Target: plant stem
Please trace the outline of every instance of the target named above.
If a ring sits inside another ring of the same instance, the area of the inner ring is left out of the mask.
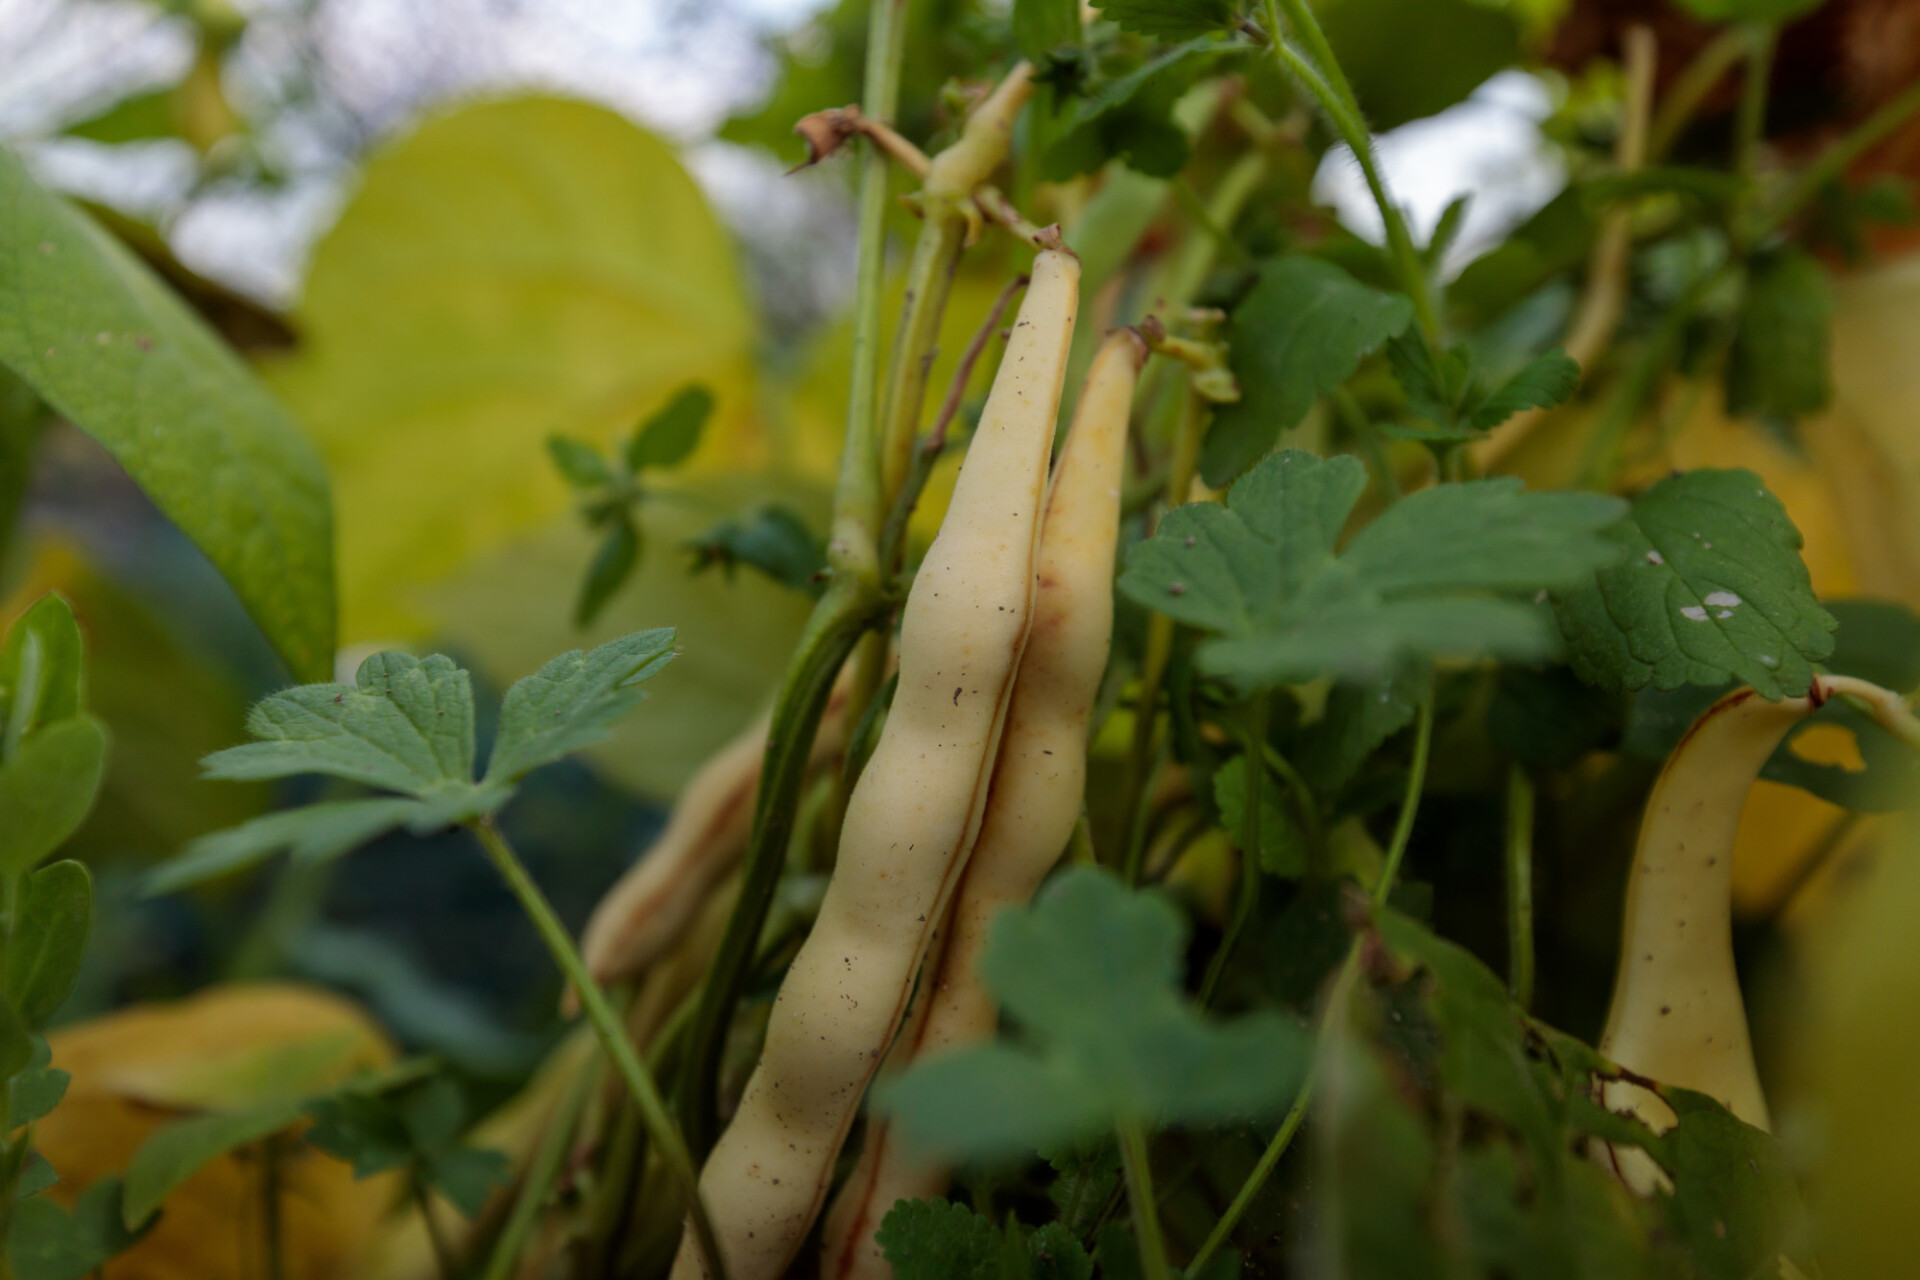
[[[922,226],[910,261],[900,319],[888,371],[879,427],[880,487],[881,511],[891,510],[906,484],[913,459],[927,385],[952,282],[966,238],[967,222],[951,201],[925,200]],[[891,573],[895,566],[883,563],[882,572]]]
[[[1583,486],[1609,491],[1628,435],[1641,408],[1672,361],[1688,325],[1710,293],[1728,279],[1734,268],[1729,266],[1702,276],[1664,311],[1620,377],[1589,443],[1583,465]]]
[[[1735,133],[1735,169],[1750,191],[1757,172],[1759,150],[1764,134],[1769,85],[1778,37],[1778,25],[1772,22],[1755,22],[1745,28],[1747,57]]]
[[[1920,81],[1887,102],[1848,134],[1830,145],[1814,162],[1799,174],[1773,206],[1758,215],[1754,232],[1747,239],[1748,243],[1757,243],[1778,229],[1826,185],[1838,178],[1849,165],[1900,127],[1910,117],[1920,112]]]
[[[1531,1006],[1535,977],[1535,954],[1533,928],[1532,849],[1535,801],[1534,785],[1523,767],[1516,762],[1509,769],[1506,803],[1505,853],[1509,983],[1510,993],[1523,1010]]]
[[[1139,1121],[1130,1117],[1121,1120],[1115,1127],[1127,1188],[1127,1195],[1145,1280],[1171,1280],[1171,1270],[1168,1264],[1152,1186],[1150,1162],[1145,1132]]]
[[[442,1280],[456,1280],[459,1268],[453,1251],[433,1213],[429,1194],[417,1174],[410,1177],[411,1197],[424,1225],[438,1273]]]
[[[281,1174],[281,1153],[278,1135],[267,1137],[262,1145],[263,1155],[262,1163],[263,1231],[266,1267],[268,1280],[285,1280],[285,1269]]]
[[[1405,792],[1380,876],[1371,897],[1375,908],[1384,905],[1397,878],[1413,829],[1419,807],[1429,761],[1433,726],[1433,692],[1430,685],[1417,713],[1414,750]]]
[[[1264,0],[1272,34],[1271,45],[1282,69],[1316,101],[1337,133],[1353,153],[1381,215],[1390,255],[1423,333],[1430,345],[1438,343],[1441,331],[1427,269],[1413,243],[1400,208],[1392,199],[1379,167],[1370,134],[1353,90],[1305,0]],[[1280,11],[1284,6],[1290,26],[1307,47],[1311,62],[1292,49],[1283,38]]]
[[[507,1220],[492,1248],[482,1280],[511,1280],[553,1186],[562,1171],[572,1133],[590,1097],[599,1084],[601,1072],[590,1067],[582,1071],[574,1086],[547,1122],[533,1152]]]
[[[836,574],[807,624],[792,659],[771,721],[739,895],[703,987],[686,1056],[677,1082],[681,1120],[690,1146],[704,1155],[717,1135],[717,1075],[733,1013],[747,979],[759,938],[785,862],[812,745],[835,678],[855,644],[885,605],[878,592],[861,578]]]
[[[1257,906],[1260,887],[1260,808],[1266,773],[1266,736],[1269,706],[1267,690],[1260,690],[1249,702],[1243,742],[1244,778],[1244,802],[1241,841],[1241,880],[1233,914],[1207,969],[1196,999],[1202,1009],[1209,1006],[1229,958]]]
[[[1313,1094],[1317,1064],[1317,1056],[1279,1128],[1249,1175],[1186,1269],[1187,1274],[1196,1275],[1228,1238],[1270,1176],[1291,1143],[1304,1118]]]
[[[833,571],[879,584],[876,536],[883,511],[876,402],[884,276],[884,248],[889,162],[884,150],[870,140],[863,140],[851,371],[846,435],[836,489],[828,558]],[[906,31],[905,0],[879,0],[871,6],[863,102],[864,114],[890,126],[895,115]]]
[[[1749,50],[1748,36],[1740,27],[1732,27],[1723,31],[1697,53],[1672,83],[1661,103],[1652,124],[1648,145],[1649,160],[1657,162],[1668,153],[1705,97]]]
[[[588,970],[563,923],[490,818],[485,818],[471,827],[577,995],[593,1031],[638,1108],[648,1135],[687,1198],[692,1224],[710,1276],[724,1280],[725,1268],[698,1187],[697,1173],[691,1155],[648,1070],[637,1055],[621,1021]]]

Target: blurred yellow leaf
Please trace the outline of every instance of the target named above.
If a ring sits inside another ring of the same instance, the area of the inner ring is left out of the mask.
[[[1799,1111],[1782,1129],[1803,1134],[1814,1168],[1808,1184],[1820,1231],[1817,1245],[1825,1274],[1835,1280],[1869,1280],[1911,1274],[1920,1252],[1920,1217],[1913,1212],[1914,1188],[1920,1185],[1920,1090],[1914,1089],[1915,1065],[1920,1059],[1920,940],[1912,926],[1914,906],[1920,899],[1920,853],[1910,832],[1893,838],[1870,872],[1842,886],[1814,935],[1794,1049],[1808,1092]]]
[[[97,1178],[120,1172],[151,1131],[181,1114],[213,1104],[230,1108],[322,1090],[364,1069],[392,1061],[392,1049],[378,1028],[350,1002],[314,989],[290,985],[218,987],[179,1003],[136,1006],[52,1033],[53,1064],[73,1076],[62,1105],[35,1126],[35,1143],[61,1177],[49,1194],[66,1205]],[[106,1267],[107,1280],[249,1280],[263,1274],[260,1163],[245,1151],[209,1163],[168,1197],[153,1233]],[[355,1182],[348,1164],[296,1147],[283,1165],[282,1208],[287,1280],[358,1280],[364,1251],[400,1189],[393,1174]]]
[[[376,153],[338,223],[315,252],[298,321],[307,341],[271,373],[276,386],[317,439],[332,469],[338,517],[343,639],[349,642],[421,634],[425,620],[414,611],[416,590],[562,512],[568,499],[541,446],[556,429],[603,443],[625,433],[687,381],[706,381],[721,399],[703,454],[737,459],[751,422],[749,345],[753,330],[727,235],[668,145],[608,110],[570,100],[526,98],[468,106],[433,119]]]

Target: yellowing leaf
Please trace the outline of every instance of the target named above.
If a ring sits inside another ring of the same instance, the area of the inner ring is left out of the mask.
[[[121,1172],[150,1132],[217,1094],[225,1106],[236,1107],[337,1083],[361,1069],[391,1061],[392,1048],[364,1014],[343,999],[291,984],[216,988],[179,1003],[138,1006],[56,1031],[49,1037],[55,1066],[73,1075],[64,1101],[35,1127],[36,1144],[61,1177],[47,1194],[66,1205],[99,1178]],[[242,1154],[217,1158],[168,1195],[154,1231],[106,1269],[113,1280],[248,1280],[261,1274],[259,1235],[245,1228],[262,1193],[259,1160]],[[349,1165],[296,1148],[282,1164],[286,1280],[348,1280],[359,1277],[365,1250],[401,1188],[392,1175],[355,1182]]]
[[[415,611],[418,589],[564,511],[568,494],[545,460],[542,441],[554,430],[609,444],[692,380],[711,386],[722,405],[702,452],[737,451],[743,419],[750,320],[727,235],[668,145],[607,110],[578,102],[530,97],[470,106],[436,118],[376,154],[338,224],[316,250],[299,319],[308,344],[275,372],[275,383],[320,443],[335,481],[344,638],[348,642],[418,633],[426,620]]]

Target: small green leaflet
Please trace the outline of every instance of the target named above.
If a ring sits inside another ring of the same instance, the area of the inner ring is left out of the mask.
[[[556,432],[548,437],[546,446],[550,459],[569,485],[581,489],[613,485],[616,476],[605,456],[591,444]]]
[[[1830,330],[1834,304],[1831,281],[1826,270],[1810,255],[1799,249],[1784,249],[1758,258],[1750,265],[1726,367],[1726,403],[1729,414],[1795,418],[1825,408],[1832,394],[1829,366]]]
[[[1260,265],[1256,284],[1234,310],[1227,334],[1230,363],[1241,389],[1240,401],[1219,407],[1204,443],[1200,465],[1203,477],[1214,487],[1225,486],[1272,449],[1282,434],[1298,425],[1315,402],[1352,376],[1362,358],[1409,325],[1413,306],[1404,296],[1365,286],[1335,264],[1316,258],[1296,255],[1267,260]]]
[[[997,918],[982,962],[983,976],[1023,1038],[936,1055],[876,1091],[876,1106],[892,1115],[905,1143],[942,1159],[999,1161],[1098,1135],[1124,1116],[1158,1125],[1202,1125],[1269,1116],[1284,1108],[1305,1068],[1306,1033],[1278,1014],[1261,1011],[1224,1024],[1205,1019],[1179,993],[1187,923],[1175,906],[1154,893],[1130,891],[1109,874],[1075,867],[1056,878],[1028,908],[1010,908]]]
[[[1391,429],[1389,433],[1442,443],[1478,439],[1517,413],[1530,408],[1549,408],[1568,400],[1579,386],[1580,366],[1558,348],[1535,357],[1498,388],[1484,389],[1474,374],[1470,354],[1464,346],[1453,347],[1434,359],[1423,339],[1409,330],[1392,339],[1387,348],[1389,362],[1408,397],[1410,411],[1429,426]]]
[[[744,517],[723,521],[686,545],[693,554],[695,573],[716,565],[730,578],[736,567],[743,564],[790,588],[816,597],[824,590],[825,548],[796,513],[784,505],[772,504],[758,508]]]
[[[1611,690],[1673,689],[1683,684],[1716,685],[1735,678],[1771,699],[1803,693],[1811,683],[1814,665],[1832,654],[1836,621],[1817,601],[1799,551],[1803,541],[1780,503],[1751,471],[1703,469],[1660,480],[1634,502],[1631,515],[1608,533],[1625,550],[1622,560],[1557,598],[1557,611],[1574,670],[1586,681]]]
[[[473,820],[504,807],[524,774],[599,741],[646,696],[639,686],[673,659],[671,629],[652,629],[556,658],[507,690],[486,774],[475,782],[472,691],[468,674],[442,655],[419,659],[397,652],[376,653],[361,665],[354,684],[308,685],[274,694],[253,708],[248,726],[258,741],[212,754],[204,762],[208,777],[246,780],[318,773],[395,792],[404,796],[328,801],[269,815],[198,840],[147,879],[148,892],[167,892],[247,866],[287,848],[306,862],[336,857],[388,830],[404,826],[418,834]]]
[[[1049,180],[1062,181],[1097,169],[1115,157],[1139,172],[1158,177],[1171,177],[1184,167],[1191,150],[1187,136],[1171,118],[1173,103],[1222,56],[1244,51],[1252,47],[1206,37],[1175,46],[1122,75],[1094,86],[1088,95],[1077,99],[1061,124],[1058,139],[1042,158],[1042,171]]]
[[[1076,1237],[1058,1222],[1031,1231],[1012,1220],[1005,1230],[963,1206],[939,1199],[895,1202],[875,1235],[897,1280],[1091,1280],[1094,1263]]]
[[[97,1180],[78,1197],[70,1213],[43,1195],[32,1196],[15,1205],[12,1229],[5,1244],[16,1280],[85,1280],[139,1237],[124,1226],[122,1211],[123,1187],[119,1178],[107,1177]]]
[[[15,922],[5,944],[5,996],[27,1026],[38,1029],[66,1000],[77,979],[91,926],[93,897],[91,876],[83,864],[64,859],[41,868],[22,880]]]
[[[9,627],[0,650],[0,723],[5,734],[0,740],[0,760],[11,754],[28,734],[42,725],[79,714],[84,706],[83,641],[75,618],[66,599],[52,591],[38,600]]]
[[[1344,788],[1365,761],[1388,738],[1411,724],[1426,686],[1426,671],[1417,664],[1405,664],[1384,678],[1365,681],[1343,681],[1335,685],[1326,702],[1321,717],[1307,726],[1293,755],[1304,777],[1322,796],[1334,796]]]
[[[330,671],[336,639],[331,496],[322,459],[295,422],[233,351],[136,257],[83,214],[35,184],[17,154],[0,147],[0,358],[52,407],[103,445],[162,510],[214,563],[297,678],[311,679]]]
[[[696,449],[715,403],[713,395],[705,386],[695,384],[681,389],[665,405],[638,428],[626,447],[625,460],[628,470],[635,475],[648,468],[673,468],[685,462]]]
[[[90,715],[80,714],[43,726],[25,739],[0,765],[0,873],[12,876],[25,874],[62,844],[78,827],[92,807],[104,765],[106,742],[104,727]]]
[[[1154,536],[1132,547],[1118,585],[1130,598],[1213,635],[1197,651],[1199,670],[1247,689],[1301,682],[1331,674],[1365,681],[1421,656],[1536,661],[1555,656],[1559,645],[1549,613],[1513,595],[1571,586],[1621,555],[1617,545],[1600,532],[1623,513],[1626,504],[1601,494],[1534,494],[1510,478],[1437,486],[1409,496],[1375,519],[1336,557],[1335,542],[1367,483],[1365,468],[1353,457],[1322,458],[1286,450],[1266,459],[1232,486],[1224,504],[1192,503],[1167,513]]]
[[[1166,41],[1182,41],[1232,27],[1237,19],[1232,4],[1225,0],[1096,0],[1096,9],[1124,30]]]
[[[404,1079],[389,1089],[345,1089],[309,1104],[307,1111],[317,1122],[305,1135],[310,1144],[351,1164],[357,1179],[400,1166],[412,1166],[421,1182],[438,1190],[469,1219],[478,1216],[492,1190],[509,1179],[512,1167],[502,1153],[465,1146],[458,1140],[468,1121],[467,1106],[456,1083],[441,1073],[422,1080]]]
[[[1269,770],[1260,770],[1260,799],[1258,861],[1264,872],[1283,878],[1298,878],[1308,870],[1308,841],[1291,800]],[[1247,756],[1240,754],[1225,763],[1213,775],[1214,795],[1221,814],[1221,825],[1236,848],[1245,848]]]

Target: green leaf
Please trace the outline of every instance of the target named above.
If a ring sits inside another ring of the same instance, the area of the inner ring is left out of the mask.
[[[1304,730],[1295,756],[1297,765],[1310,784],[1325,797],[1338,793],[1383,742],[1412,723],[1426,685],[1425,672],[1418,664],[1404,664],[1382,679],[1338,682],[1329,695],[1320,718]]]
[[[639,534],[626,508],[622,507],[613,516],[610,526],[590,562],[573,614],[574,625],[582,629],[592,624],[606,604],[627,580],[638,561],[640,550]]]
[[[172,1191],[208,1163],[235,1150],[267,1138],[293,1125],[302,1116],[303,1102],[296,1098],[280,1098],[235,1112],[203,1115],[171,1122],[153,1131],[131,1158],[126,1170],[122,1221],[130,1231],[143,1225]]]
[[[1756,259],[1749,268],[1726,370],[1726,403],[1729,414],[1794,418],[1824,409],[1832,397],[1829,354],[1834,303],[1830,277],[1817,260],[1803,250],[1787,249]]]
[[[1042,158],[1041,171],[1049,180],[1062,181],[1098,169],[1110,159],[1118,159],[1139,172],[1157,177],[1171,177],[1184,167],[1191,151],[1188,137],[1170,117],[1175,101],[1221,57],[1247,49],[1208,37],[1190,41],[1166,50],[1129,71],[1097,85],[1065,114],[1057,140]]]
[[[725,520],[686,545],[695,555],[695,573],[717,564],[730,579],[735,567],[743,564],[792,589],[815,597],[824,589],[823,578],[826,562],[824,547],[798,515],[785,505],[773,504],[757,508],[741,520]]]
[[[588,443],[557,432],[546,437],[546,449],[555,466],[569,485],[577,489],[591,489],[613,485],[615,478],[610,464],[601,451]]]
[[[1061,1222],[1044,1224],[1029,1236],[1026,1242],[1029,1271],[1034,1280],[1092,1280],[1093,1262],[1075,1234]]]
[[[1201,472],[1209,484],[1222,488],[1273,448],[1281,434],[1297,426],[1316,401],[1353,375],[1362,358],[1405,329],[1412,319],[1412,305],[1404,296],[1364,286],[1339,267],[1320,259],[1295,255],[1263,261],[1254,287],[1234,310],[1228,333],[1230,364],[1242,390],[1240,401],[1219,407],[1202,449]]]
[[[31,1124],[51,1113],[63,1099],[71,1080],[69,1072],[43,1065],[26,1067],[8,1082],[8,1119],[14,1125]]]
[[[1499,387],[1490,393],[1469,411],[1468,424],[1476,432],[1487,432],[1521,411],[1532,408],[1551,408],[1567,401],[1579,387],[1581,368],[1563,349],[1555,348],[1536,357]]]
[[[1521,11],[1532,6],[1480,4],[1479,0],[1323,0],[1313,8],[1375,134],[1458,105],[1489,77],[1523,58]]]
[[[326,473],[318,455],[291,418],[234,353],[131,254],[81,213],[35,184],[16,154],[0,149],[0,357],[50,405],[102,444],[165,513],[214,563],[298,678],[322,678],[331,669],[335,639],[332,512]]]
[[[42,1195],[15,1205],[12,1229],[5,1246],[17,1280],[84,1280],[139,1238],[125,1227],[122,1208],[123,1188],[120,1178],[108,1177],[97,1180],[78,1197],[70,1213]]]
[[[1015,43],[1024,57],[1038,66],[1047,54],[1060,47],[1078,42],[1081,36],[1080,8],[1076,0],[1014,0],[1012,22]]]
[[[486,780],[495,784],[513,782],[525,774],[603,739],[616,721],[628,714],[646,695],[639,686],[673,661],[674,632],[669,628],[657,628],[616,639],[587,652],[575,650],[549,661],[540,671],[515,683],[506,693]]]
[[[0,1080],[13,1077],[30,1066],[36,1055],[36,1046],[43,1042],[31,1034],[31,1030],[10,1002],[0,998]]]
[[[424,824],[438,813],[420,800],[380,797],[323,802],[262,816],[191,841],[180,855],[150,872],[143,881],[144,892],[154,895],[173,892],[250,867],[286,849],[299,861],[312,864],[338,857],[392,829],[413,824],[420,834],[446,823]]]
[[[10,756],[24,738],[43,724],[76,716],[84,706],[83,644],[78,625],[66,599],[54,591],[44,595],[11,625],[0,648],[0,726],[5,730],[0,759]]]
[[[1043,1153],[1057,1176],[1048,1188],[1048,1195],[1057,1210],[1059,1224],[1078,1238],[1090,1231],[1105,1211],[1119,1185],[1122,1171],[1118,1148],[1111,1139],[1103,1136],[1086,1142],[1066,1145]]]
[[[92,716],[81,714],[44,726],[24,741],[0,767],[0,874],[18,876],[27,873],[77,830],[90,809],[99,786],[106,750],[105,729]]]
[[[1815,599],[1799,550],[1803,541],[1779,501],[1749,471],[1704,469],[1662,479],[1634,502],[1631,515],[1608,535],[1624,549],[1624,559],[1557,599],[1558,614],[1575,671],[1588,682],[1617,691],[1742,681],[1771,699],[1804,692],[1812,680],[1813,665],[1832,653],[1835,620]]]
[[[1499,750],[1529,768],[1556,772],[1569,767],[1587,753],[1602,746],[1619,727],[1620,714],[1616,700],[1576,678],[1564,665],[1546,668],[1502,667],[1487,714],[1488,735]]]
[[[207,777],[233,780],[266,779],[315,772],[420,797],[444,790],[447,782],[471,786],[473,767],[473,715],[471,683],[467,673],[441,654],[422,659],[390,651],[372,655],[360,665],[353,685],[331,683],[300,686],[267,697],[248,716],[248,730],[259,741],[214,753],[203,761]]]
[[[1263,871],[1282,878],[1299,878],[1308,870],[1308,843],[1292,802],[1270,770],[1260,770],[1260,811],[1258,861]],[[1244,849],[1247,759],[1243,753],[1226,762],[1213,775],[1214,795],[1221,814],[1221,824],[1235,847]]]
[[[885,1216],[875,1236],[898,1280],[997,1280],[1008,1275],[1005,1236],[990,1219],[979,1216],[964,1206],[939,1199],[898,1202]]]
[[[1105,17],[1113,21],[1124,30],[1167,41],[1181,41],[1205,35],[1234,26],[1237,17],[1229,0],[1096,0],[1096,6]]]
[[[714,396],[705,386],[693,385],[681,389],[637,430],[626,449],[625,460],[629,471],[636,473],[649,468],[673,468],[684,462],[697,448],[704,428],[714,408]]]
[[[502,1151],[469,1147],[454,1147],[441,1152],[428,1161],[425,1172],[426,1181],[470,1220],[478,1219],[493,1192],[512,1183],[514,1172],[513,1161]]]
[[[1297,1025],[1267,1010],[1225,1024],[1206,1020],[1179,992],[1186,927],[1184,917],[1159,894],[1130,891],[1108,874],[1077,867],[1060,875],[1026,908],[1009,908],[996,919],[982,962],[982,974],[1023,1039],[940,1054],[915,1065],[876,1093],[877,1106],[893,1114],[908,1145],[940,1158],[993,1161],[1090,1138],[1126,1115],[1161,1125],[1202,1125],[1269,1116],[1285,1106],[1305,1067],[1306,1037]]]
[[[68,859],[38,869],[22,882],[15,923],[5,946],[5,996],[29,1027],[40,1028],[69,996],[79,973],[91,926],[93,894],[91,876],[82,864]]]
[[[1488,656],[1511,660],[1540,660],[1558,651],[1550,615],[1510,596],[1572,585],[1621,553],[1600,531],[1618,518],[1625,504],[1600,494],[1526,494],[1517,478],[1442,485],[1413,494],[1385,511],[1335,558],[1335,539],[1366,484],[1365,468],[1351,456],[1323,460],[1295,450],[1269,457],[1230,488],[1225,504],[1193,503],[1168,512],[1155,535],[1131,548],[1118,586],[1131,598],[1188,625],[1215,633],[1195,654],[1200,671],[1248,687],[1307,681],[1327,673],[1369,680],[1419,658]]]

